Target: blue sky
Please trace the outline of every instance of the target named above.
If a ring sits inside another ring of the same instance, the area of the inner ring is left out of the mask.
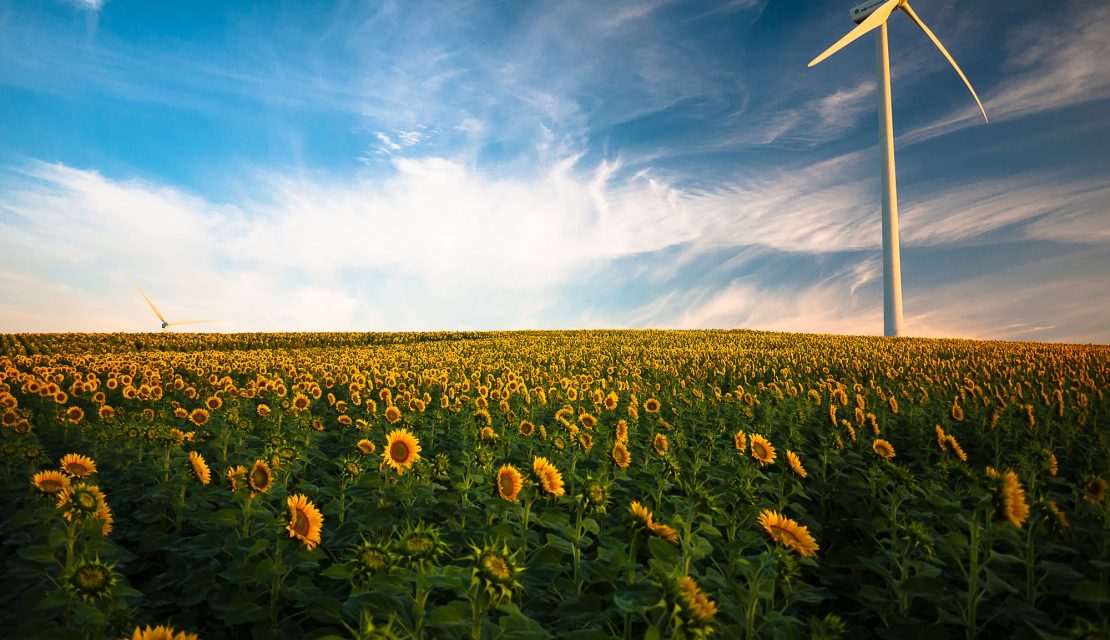
[[[758,0],[601,2],[148,2],[144,0],[0,0],[0,331],[157,329],[132,283],[140,284],[171,319],[214,318],[210,330],[391,330],[604,327],[734,327],[879,335],[883,329],[874,37],[866,36],[812,70],[806,63],[852,27],[846,2],[772,3]],[[1110,64],[1110,6],[1100,0],[1056,3],[920,0],[913,6],[961,64],[992,118],[985,126],[963,84],[924,36],[900,13],[889,23],[902,232],[905,329],[911,335],[1110,343]]]

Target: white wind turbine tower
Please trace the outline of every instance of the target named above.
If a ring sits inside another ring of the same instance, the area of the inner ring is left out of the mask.
[[[974,89],[956,62],[933,33],[916,14],[907,0],[870,0],[851,9],[850,16],[859,25],[810,62],[808,66],[813,67],[869,31],[879,28],[876,39],[882,170],[882,209],[884,301],[884,335],[897,336],[902,334],[902,303],[897,199],[887,26],[887,20],[895,9],[901,9],[925,34],[936,46],[952,66],[970,91],[987,121],[985,110]]]

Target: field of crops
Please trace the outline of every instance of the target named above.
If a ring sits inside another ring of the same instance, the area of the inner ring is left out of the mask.
[[[583,331],[514,333],[161,335],[0,335],[0,636],[7,638],[544,638],[1110,638],[1110,397],[1110,347],[819,336],[752,332]]]

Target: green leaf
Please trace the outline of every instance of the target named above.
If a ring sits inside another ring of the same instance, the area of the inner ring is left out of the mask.
[[[1075,601],[1098,604],[1110,604],[1110,591],[1105,583],[1088,580],[1080,583],[1071,593],[1071,599]]]

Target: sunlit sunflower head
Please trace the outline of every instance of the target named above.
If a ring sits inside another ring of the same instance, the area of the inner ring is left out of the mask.
[[[762,466],[774,463],[776,459],[776,452],[772,444],[760,434],[753,434],[750,439],[750,444],[752,457]]]
[[[672,527],[668,525],[654,522],[647,526],[650,532],[670,543],[677,545],[679,542],[678,532]]]
[[[384,461],[399,474],[403,474],[416,461],[420,459],[421,447],[416,437],[406,429],[398,429],[388,433],[387,442],[382,455]]]
[[[292,401],[292,408],[297,412],[303,411],[309,408],[311,401],[304,393],[296,393]]]
[[[707,634],[718,612],[716,603],[707,596],[693,578],[687,575],[678,582],[678,592],[677,603],[681,610],[681,617],[685,627],[695,636]]]
[[[189,456],[189,461],[196,479],[203,485],[209,484],[211,479],[211,472],[205,460],[201,454],[195,451],[190,451]]]
[[[622,419],[617,423],[615,431],[616,440],[627,445],[628,439],[628,426],[625,420]]]
[[[579,432],[577,439],[579,445],[582,450],[588,452],[594,447],[594,441],[592,435],[585,432]]]
[[[271,414],[271,408],[266,404],[260,404],[256,406],[256,411],[259,417],[264,418],[268,418]]]
[[[181,407],[176,407],[174,410],[174,414],[175,418],[180,419],[185,419],[188,417],[189,413],[185,408]]]
[[[496,483],[499,496],[503,499],[512,502],[518,501],[519,493],[522,489],[524,480],[522,475],[516,467],[510,464],[505,464],[498,470],[496,478]]]
[[[105,533],[110,532],[111,528],[112,517],[104,493],[95,485],[88,485],[81,483],[73,483],[58,494],[57,508],[62,511],[63,518],[70,521],[81,522],[90,517],[96,517],[105,521]]]
[[[97,473],[97,469],[93,460],[87,456],[71,453],[64,456],[61,460],[61,470],[70,476],[76,478],[82,478]]]
[[[872,448],[875,454],[887,460],[893,459],[896,456],[894,448],[891,443],[883,439],[876,439],[873,443]]]
[[[666,455],[668,447],[668,442],[665,434],[657,433],[653,439],[652,445],[656,453],[661,456]]]
[[[209,413],[206,409],[198,408],[192,411],[189,416],[189,420],[195,425],[199,427],[207,424],[209,420]]]
[[[789,465],[796,474],[802,478],[806,478],[808,475],[800,459],[793,451],[787,450],[786,455]]]
[[[800,525],[795,521],[775,511],[763,509],[759,518],[759,522],[771,537],[777,542],[791,549],[800,555],[806,557],[814,557],[819,548],[814,538],[810,535],[806,526]]]
[[[199,640],[199,636],[194,633],[190,633],[183,631],[175,631],[173,627],[159,625],[154,627],[148,626],[144,628],[136,627],[131,636],[130,640]]]
[[[102,405],[98,410],[98,414],[101,419],[106,421],[112,419],[115,414],[114,408],[108,405]]]
[[[73,597],[81,600],[88,604],[92,604],[100,600],[111,600],[113,596],[113,590],[117,582],[117,576],[114,570],[114,565],[105,564],[98,559],[84,560],[79,562],[63,576],[63,589]]]
[[[52,495],[61,493],[70,486],[70,477],[58,471],[50,470],[37,473],[32,477],[32,483],[38,491],[44,494]]]
[[[994,478],[1001,478],[1001,485],[999,493],[1002,514],[1015,528],[1021,528],[1029,515],[1029,507],[1025,499],[1025,494],[1015,471],[1007,470],[999,476],[996,471]]]
[[[68,408],[65,415],[68,422],[75,424],[81,422],[84,417],[84,411],[79,407],[74,406]]]
[[[533,435],[535,428],[534,424],[527,420],[523,420],[520,424],[518,429],[520,434],[527,437]]]
[[[385,418],[390,424],[394,424],[401,419],[401,411],[395,406],[391,405],[386,408],[385,413]]]
[[[486,426],[481,428],[480,433],[480,438],[483,440],[492,440],[497,439],[498,435],[490,426]]]
[[[656,413],[661,409],[661,405],[660,401],[654,398],[649,398],[643,403],[644,410],[648,413]]]
[[[733,435],[734,448],[739,452],[744,453],[747,449],[747,436],[743,430],[739,430]]]
[[[579,415],[578,419],[580,423],[584,428],[589,429],[593,429],[596,424],[596,418],[592,414],[584,413]]]
[[[206,405],[209,411],[215,411],[221,408],[223,403],[222,398],[216,395],[213,395],[206,400]]]
[[[488,543],[481,548],[471,546],[472,552],[470,556],[472,580],[485,591],[494,605],[505,599],[511,599],[515,592],[523,588],[518,578],[524,569],[518,559],[518,552],[513,552],[504,544],[497,546]]]
[[[565,494],[564,481],[562,475],[558,469],[544,458],[538,456],[534,461],[533,469],[538,483],[542,490],[547,494],[551,496],[558,497]]]
[[[272,486],[273,480],[273,473],[270,465],[267,461],[259,459],[255,461],[248,475],[248,482],[252,491],[252,496],[257,493],[268,492]]]
[[[629,509],[631,514],[636,518],[642,521],[645,526],[650,526],[653,521],[653,516],[652,512],[638,501],[631,501]]]
[[[366,455],[370,455],[376,452],[376,446],[373,442],[368,439],[360,439],[357,444],[357,448],[361,454]]]
[[[618,440],[614,445],[611,451],[611,458],[617,466],[624,469],[629,467],[631,460],[631,456],[626,446]]]
[[[323,523],[323,515],[307,497],[302,494],[297,494],[288,497],[286,502],[289,510],[290,520],[286,527],[291,538],[295,538],[303,542],[307,550],[311,550],[320,543]]]

